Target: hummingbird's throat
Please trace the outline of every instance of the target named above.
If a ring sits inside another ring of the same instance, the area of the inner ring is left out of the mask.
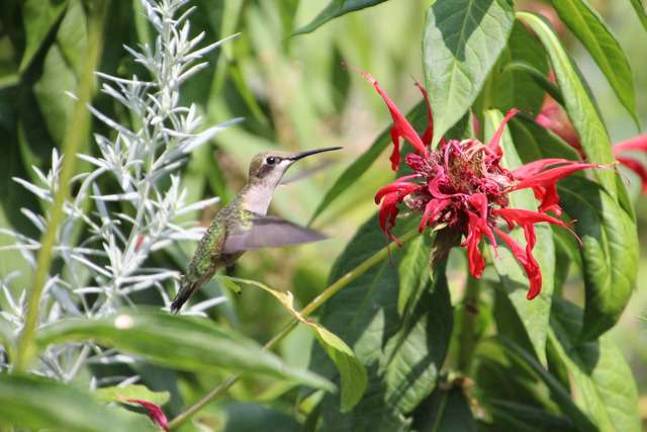
[[[265,216],[269,208],[274,190],[275,188],[271,185],[263,183],[260,183],[248,186],[247,190],[242,192],[242,205],[244,209],[257,214]]]

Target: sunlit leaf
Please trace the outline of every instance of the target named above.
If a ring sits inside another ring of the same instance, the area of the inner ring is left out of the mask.
[[[584,0],[572,0],[568,1],[552,0],[553,6],[558,13],[561,19],[586,48],[606,77],[620,101],[637,123],[639,122],[635,101],[633,75],[629,62],[622,48],[600,15]]]
[[[551,319],[551,339],[555,344],[558,354],[567,366],[575,387],[576,402],[588,415],[601,431],[636,432],[641,431],[641,421],[638,412],[638,394],[631,370],[625,360],[622,353],[608,336],[603,336],[599,340],[588,342],[580,342],[579,337],[581,332],[582,312],[577,306],[561,299],[556,301]]]
[[[198,372],[220,372],[224,369],[246,373],[261,373],[283,378],[314,387],[333,391],[335,386],[320,377],[307,371],[291,369],[273,354],[263,350],[257,343],[229,329],[224,329],[214,323],[202,319],[176,316],[160,311],[143,308],[132,310],[123,310],[110,317],[94,320],[66,319],[43,328],[38,335],[38,343],[41,348],[58,343],[88,340],[138,355],[154,363],[182,370]]]
[[[563,193],[562,198],[565,209],[570,216],[578,220],[575,227],[583,242],[582,257],[586,287],[586,306],[584,324],[582,328],[583,338],[594,339],[614,325],[629,300],[636,277],[638,253],[638,247],[633,210],[629,204],[625,187],[615,170],[611,168],[593,170],[593,175],[602,187],[598,187],[590,181],[587,186],[584,179],[568,179],[561,184],[571,184],[572,193]],[[563,94],[568,115],[579,134],[582,146],[591,162],[612,164],[614,160],[608,134],[588,91],[556,35],[542,19],[532,14],[519,12],[518,17],[534,30],[548,51],[558,82]]]
[[[647,13],[645,9],[645,7],[643,3],[643,0],[629,0],[636,13],[636,14],[645,30],[647,30]]]
[[[495,268],[506,291],[527,333],[534,348],[535,353],[542,363],[546,364],[545,350],[548,322],[550,314],[552,293],[554,288],[554,270],[555,262],[554,247],[551,228],[546,223],[536,224],[537,243],[533,252],[536,259],[540,266],[542,277],[542,286],[540,295],[530,301],[525,297],[528,290],[528,278],[509,250],[503,246],[497,249],[498,256],[493,258]],[[509,169],[514,169],[522,164],[507,128],[501,140],[504,155],[502,162]],[[537,201],[529,190],[515,192],[510,195],[510,207],[537,210]],[[497,111],[488,111],[485,115],[485,125],[486,137],[492,135],[502,120],[504,115]],[[522,232],[518,230],[511,235],[517,237],[522,236]]]
[[[98,432],[127,431],[152,431],[156,430],[144,416],[130,416],[125,412],[121,412],[101,405],[89,394],[58,382],[34,376],[9,375],[3,372],[0,376],[0,424],[11,424],[18,427],[41,429],[53,429],[74,432],[87,432],[94,431]]]
[[[423,62],[427,88],[429,92],[434,115],[434,134],[433,143],[437,143],[447,130],[461,118],[470,107],[480,92],[485,80],[498,58],[505,48],[514,23],[514,13],[509,0],[437,0],[428,8],[427,21],[423,38]]]
[[[327,7],[323,10],[308,24],[298,29],[295,33],[296,34],[310,33],[329,21],[333,19],[354,11],[373,6],[384,2],[388,0],[331,0]]]
[[[146,400],[161,406],[167,403],[170,398],[170,394],[167,392],[156,392],[149,390],[145,385],[132,384],[125,386],[115,386],[99,388],[95,392],[96,397],[100,400],[107,402],[125,402],[131,399],[135,399]]]
[[[220,276],[220,279],[226,279],[234,283],[251,285],[262,289],[274,296],[291,314],[295,318],[312,329],[321,345],[335,364],[341,378],[341,408],[343,412],[352,408],[361,398],[366,388],[367,382],[366,371],[349,346],[341,339],[321,325],[314,321],[303,317],[300,312],[295,309],[293,294],[289,291],[279,291],[271,288],[264,284],[255,281],[237,278],[229,278]]]

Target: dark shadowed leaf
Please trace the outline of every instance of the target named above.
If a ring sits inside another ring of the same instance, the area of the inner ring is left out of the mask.
[[[360,178],[391,143],[390,127],[386,128],[365,152],[349,165],[326,193],[324,197],[311,217],[310,224],[333,202],[348,188],[360,179]],[[408,119],[415,128],[419,131],[423,129],[427,121],[425,104],[421,102],[414,107],[407,115]]]
[[[0,424],[11,424],[18,427],[39,429],[43,428],[74,432],[151,431],[157,430],[145,416],[130,415],[124,411],[108,408],[98,403],[89,393],[81,391],[61,383],[33,376],[22,376],[3,373],[0,377]]]
[[[452,311],[443,265],[436,267],[432,279],[427,271],[420,275],[428,281],[417,302],[408,302],[402,318],[398,312],[398,270],[403,250],[396,250],[383,262],[355,280],[328,302],[321,316],[320,322],[350,345],[368,372],[368,387],[362,400],[348,413],[340,415],[338,397],[325,397],[320,408],[324,428],[328,430],[374,430],[393,431],[402,430],[409,422],[405,417],[433,390],[446,353],[452,326]],[[386,240],[379,228],[376,218],[372,218],[363,225],[337,261],[331,273],[330,282],[335,281],[365,259],[384,247]],[[325,376],[334,377],[337,373],[321,350],[315,348],[311,363],[314,369]],[[420,253],[417,258],[428,264],[428,255]],[[399,228],[407,228],[403,220]]]
[[[556,301],[551,319],[551,339],[554,343],[559,356],[567,366],[575,387],[576,403],[595,423],[599,430],[613,432],[638,432],[642,429],[638,411],[638,395],[633,375],[621,352],[607,335],[598,340],[589,342],[579,342],[579,336],[581,332],[582,312],[577,306],[561,299]]]
[[[414,427],[416,431],[423,432],[452,432],[456,431],[467,432],[477,432],[477,427],[471,411],[470,406],[461,388],[457,386],[448,390],[439,388],[426,400],[417,408],[414,423]]]
[[[546,363],[545,348],[554,282],[555,257],[552,230],[546,223],[536,225],[537,243],[533,253],[540,266],[542,275],[542,287],[541,294],[529,302],[526,296],[528,289],[528,278],[510,251],[504,247],[498,248],[498,257],[493,258],[495,268],[506,291],[528,335],[538,359],[544,364]],[[501,139],[503,151],[503,164],[510,169],[514,169],[522,164],[507,128]],[[510,195],[510,207],[515,208],[521,208],[535,211],[538,203],[529,190],[515,192]],[[502,114],[497,111],[488,111],[485,115],[485,137],[491,137],[503,118]],[[524,235],[518,230],[511,235],[520,240]]]
[[[629,62],[622,48],[601,17],[585,0],[572,0],[568,1],[552,0],[553,6],[558,13],[561,19],[586,48],[606,77],[620,101],[637,123],[639,123],[635,101],[633,75]]]
[[[586,285],[586,311],[582,331],[585,338],[593,339],[613,326],[629,299],[636,277],[638,248],[633,210],[628,202],[625,186],[613,168],[595,169],[593,175],[603,188],[596,187],[590,181],[591,187],[570,195],[571,203],[564,197],[564,206],[571,217],[579,219],[576,228],[583,240],[582,258]],[[582,146],[591,162],[612,164],[614,160],[607,131],[585,85],[572,62],[549,26],[540,18],[532,14],[519,12],[518,17],[533,29],[547,50],[560,87],[563,94],[567,112],[580,137]],[[573,184],[582,186],[582,182]]]
[[[95,320],[68,319],[44,328],[39,334],[38,343],[42,348],[52,344],[88,340],[138,355],[154,363],[182,370],[198,372],[220,372],[224,369],[248,373],[261,373],[283,378],[314,387],[333,391],[335,387],[326,380],[307,371],[290,368],[273,354],[263,350],[257,343],[229,329],[225,329],[207,320],[172,315],[156,310],[140,308],[136,310],[125,310],[107,318]]]
[[[294,33],[294,35],[312,32],[324,24],[333,19],[348,13],[351,12],[376,5],[384,2],[388,0],[331,0],[327,7],[323,10],[308,24],[300,28]]]
[[[429,91],[434,115],[434,136],[433,143],[437,143],[447,130],[461,118],[470,107],[480,92],[487,76],[504,49],[513,26],[514,16],[512,6],[508,0],[436,0],[428,10],[423,42],[423,63],[425,71],[426,86]]]
[[[46,38],[65,10],[68,1],[52,0],[28,0],[24,2],[22,12],[24,25],[26,32],[26,44],[20,66],[20,72],[24,72],[27,68],[36,54],[38,52]]]

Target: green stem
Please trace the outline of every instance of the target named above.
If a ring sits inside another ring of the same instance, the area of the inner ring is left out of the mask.
[[[57,188],[50,210],[50,215],[46,230],[43,232],[37,257],[37,264],[31,288],[28,294],[28,301],[24,327],[19,339],[14,371],[21,372],[27,368],[36,351],[34,340],[38,323],[41,299],[53,257],[53,250],[59,226],[64,218],[64,204],[68,198],[70,181],[74,173],[77,159],[76,155],[83,142],[87,139],[89,131],[89,119],[90,115],[87,106],[94,91],[94,72],[101,56],[103,41],[103,18],[107,9],[107,0],[96,0],[89,4],[88,25],[88,53],[77,90],[77,98],[71,118],[68,123],[62,145],[62,151],[64,155]]]
[[[457,365],[458,371],[465,375],[469,374],[471,364],[474,351],[477,341],[476,326],[479,310],[480,282],[468,274],[463,301],[462,315],[459,339],[458,356],[458,360]]]
[[[307,305],[300,312],[303,317],[307,317],[328,301],[333,296],[349,284],[385,259],[397,246],[396,242],[392,242],[365,260],[352,270],[342,276],[329,286]],[[239,373],[228,378],[210,391],[204,396],[181,413],[169,423],[169,429],[174,429],[180,426],[207,404],[221,396],[242,377]],[[297,319],[292,319],[281,331],[265,344],[263,348],[267,350],[271,349],[294,329],[299,322]],[[411,240],[418,235],[418,230],[412,230],[400,238],[400,243],[404,243]]]

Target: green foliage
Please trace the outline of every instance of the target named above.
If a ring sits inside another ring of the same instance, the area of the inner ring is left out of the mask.
[[[514,23],[514,12],[508,0],[459,0],[455,1],[435,1],[427,12],[427,21],[423,38],[423,63],[425,71],[426,86],[429,91],[435,121],[433,143],[437,143],[450,127],[456,123],[468,110],[479,94],[491,69],[504,49]]]
[[[633,211],[626,207],[626,191],[623,183],[616,178],[618,174],[608,168],[595,170],[594,174],[601,188],[590,182],[590,187],[580,188],[564,200],[564,206],[569,214],[580,221],[575,227],[583,241],[582,256],[587,291],[586,316],[581,336],[592,340],[613,326],[629,300],[635,280],[638,252]],[[574,66],[555,35],[539,17],[525,13],[518,13],[519,17],[537,32],[549,55],[564,97],[566,110],[579,134],[583,147],[590,161],[609,164],[614,161],[607,133],[598,112]],[[568,200],[579,200],[577,204]]]
[[[0,375],[0,425],[11,424],[18,427],[41,429],[54,429],[75,432],[98,432],[120,430],[152,431],[156,430],[150,422],[143,416],[128,416],[125,412],[103,406],[97,402],[90,394],[73,388],[67,385],[50,380],[33,376],[11,375],[4,373]]]
[[[333,19],[341,16],[350,12],[377,5],[388,0],[331,0],[327,7],[323,10],[308,24],[298,29],[295,33],[296,34],[310,33],[329,21]]]
[[[632,71],[627,58],[619,43],[599,15],[585,0],[563,1],[553,0],[552,3],[560,17],[586,48],[605,75],[620,101],[638,124],[638,116],[636,111],[635,96]]]
[[[139,355],[155,363],[177,369],[198,372],[218,372],[224,368],[233,371],[262,373],[334,392],[334,387],[327,381],[311,373],[287,367],[281,360],[271,353],[263,351],[259,345],[229,329],[226,330],[215,324],[204,320],[185,318],[154,310],[139,309],[135,310],[124,310],[112,317],[94,320],[69,319],[49,326],[40,332],[37,342],[42,349],[52,344],[88,340]]]

